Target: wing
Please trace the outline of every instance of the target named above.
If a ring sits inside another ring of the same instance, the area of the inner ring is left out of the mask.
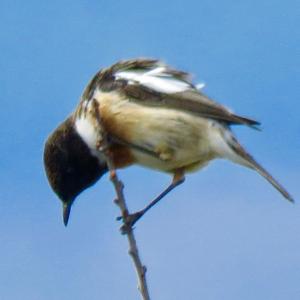
[[[155,106],[185,111],[193,113],[203,117],[214,119],[225,123],[229,125],[234,124],[244,124],[255,128],[260,123],[251,119],[236,115],[223,106],[217,103],[208,97],[195,87],[191,80],[191,76],[188,73],[176,70],[157,60],[145,59],[137,59],[133,60],[128,60],[119,62],[106,69],[104,69],[97,73],[88,85],[83,94],[83,99],[88,99],[92,97],[94,92],[97,88],[108,91],[115,90],[123,94],[132,101],[138,102],[144,105]]]

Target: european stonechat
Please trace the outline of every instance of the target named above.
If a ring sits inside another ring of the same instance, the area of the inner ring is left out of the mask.
[[[143,210],[136,214],[138,218],[176,186],[184,181],[184,174],[203,168],[212,160],[218,158],[225,158],[256,171],[265,178],[287,199],[293,202],[293,198],[280,183],[275,180],[241,145],[234,136],[231,130],[231,125],[245,125],[255,128],[260,125],[257,121],[237,115],[208,97],[192,82],[189,74],[172,68],[158,60],[146,59],[134,59],[119,62],[98,72],[87,85],[76,109],[47,139],[44,152],[44,162],[47,176],[51,186],[63,203],[63,223],[67,225],[72,204],[78,195],[97,181],[108,170],[105,157],[98,149],[97,144],[104,129],[110,141],[109,146],[114,166],[119,169],[135,164],[139,164],[154,169],[173,174],[173,180],[169,187],[163,192]],[[101,117],[103,128],[100,128],[96,117],[98,113]]]

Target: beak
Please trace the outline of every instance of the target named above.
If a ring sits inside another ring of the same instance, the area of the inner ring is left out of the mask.
[[[63,203],[63,221],[65,226],[67,226],[69,219],[71,209],[72,201],[67,202]]]

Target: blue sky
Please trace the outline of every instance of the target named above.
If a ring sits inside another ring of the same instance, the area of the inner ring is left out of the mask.
[[[195,1],[57,1],[15,1],[1,0],[0,5],[0,85],[1,89],[0,166],[0,298],[7,300],[30,299],[56,300],[69,299],[139,299],[133,266],[128,256],[126,239],[118,233],[119,224],[114,220],[119,212],[112,202],[114,192],[107,177],[82,194],[75,204],[68,228],[62,225],[60,202],[49,188],[42,165],[43,144],[47,136],[75,107],[86,83],[99,68],[109,65],[120,59],[144,56],[162,58],[170,64],[195,74],[195,80],[206,82],[206,94],[242,114],[262,121],[263,132],[259,132],[246,128],[233,128],[240,140],[259,161],[300,201],[299,180],[300,176],[299,63],[299,2],[295,0]],[[279,300],[283,299],[296,300],[300,298],[300,204],[291,205],[264,180],[252,171],[223,161],[216,161],[203,171],[188,176],[186,183],[171,194],[137,224],[136,233],[143,260],[148,266],[148,277],[151,294],[155,300],[179,299],[234,300],[266,299]],[[138,167],[120,171],[130,208],[135,211],[147,203],[169,183],[170,176]]]

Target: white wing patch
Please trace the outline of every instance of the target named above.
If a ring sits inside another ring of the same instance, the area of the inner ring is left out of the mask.
[[[203,82],[199,82],[201,83],[196,84],[196,89],[201,90],[205,88],[206,84]]]
[[[115,74],[116,79],[123,79],[127,80],[129,84],[139,84],[160,92],[165,93],[176,93],[185,91],[191,89],[193,89],[192,85],[186,82],[176,78],[171,74],[167,70],[164,66],[159,66],[149,71],[120,71]]]

